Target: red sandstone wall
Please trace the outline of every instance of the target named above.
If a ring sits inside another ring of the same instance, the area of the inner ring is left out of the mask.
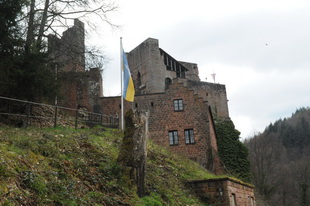
[[[99,105],[99,95],[101,87],[102,86],[98,83],[101,82],[101,75],[99,70],[95,71],[88,72],[90,71],[84,72],[59,72],[58,77],[59,75],[58,82],[60,85],[60,92],[59,101],[58,105],[75,109],[79,107],[79,108],[83,107],[92,112],[95,105]]]
[[[191,181],[188,184],[193,190],[197,195],[210,204],[214,205],[227,206],[255,206],[254,188],[250,186],[234,180],[227,178],[217,179]]]
[[[171,87],[165,93],[138,95],[135,98],[135,103],[130,103],[125,101],[125,112],[130,108],[149,112],[149,135],[152,140],[158,144],[169,148],[171,151],[185,156],[196,161],[202,165],[207,167],[208,163],[208,158],[207,154],[210,143],[209,139],[210,137],[208,109],[207,103],[192,91],[183,86],[183,84],[175,83],[169,86]],[[101,99],[101,104],[104,114],[120,116],[120,97],[105,97]],[[170,147],[169,143],[168,132],[171,130],[178,130],[179,144]],[[193,129],[195,142],[194,144],[185,144],[184,129]],[[174,112],[173,99],[183,99],[184,107],[184,111]]]

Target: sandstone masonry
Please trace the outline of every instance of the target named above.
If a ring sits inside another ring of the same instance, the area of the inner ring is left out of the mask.
[[[209,83],[200,81],[198,74],[198,68],[197,64],[178,61],[159,47],[158,39],[149,38],[127,54],[128,61],[135,87],[136,94],[134,103],[125,102],[124,110],[127,111],[131,108],[137,110],[149,112],[149,137],[158,144],[167,147],[171,151],[187,157],[199,163],[215,173],[223,173],[224,171],[218,155],[217,147],[216,134],[214,125],[213,117],[229,118],[225,85]],[[103,113],[110,115],[115,115],[120,116],[121,110],[120,101],[120,97],[103,97],[101,100],[101,106]]]
[[[71,108],[84,108],[92,112],[101,113],[99,101],[100,96],[102,96],[102,80],[100,68],[95,68],[88,70],[85,69],[85,38],[84,23],[75,18],[74,22],[74,26],[63,32],[63,36],[60,38],[54,35],[49,35],[48,38],[49,58],[51,63],[51,67],[57,74],[57,82],[60,86],[60,95],[58,98],[58,105]]]
[[[252,186],[230,178],[219,178],[221,179],[199,180],[191,181],[186,184],[197,194],[198,198],[199,197],[203,199],[212,205],[225,206],[255,206],[254,187]]]

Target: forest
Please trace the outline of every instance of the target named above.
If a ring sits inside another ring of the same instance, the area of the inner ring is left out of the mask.
[[[245,143],[249,151],[249,159],[251,163],[251,171],[253,175],[252,179],[256,189],[258,199],[261,199],[265,202],[261,205],[306,206],[310,205],[310,107],[305,108],[303,107],[295,111],[291,117],[277,120],[276,122],[270,124],[262,133],[258,134],[251,138],[246,140]]]

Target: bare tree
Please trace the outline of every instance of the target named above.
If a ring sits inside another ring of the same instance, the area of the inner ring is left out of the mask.
[[[252,169],[254,183],[257,189],[264,197],[264,198],[269,199],[275,192],[277,187],[279,187],[282,183],[282,179],[277,177],[278,171],[278,166],[277,162],[281,160],[283,156],[283,152],[284,148],[279,142],[278,138],[275,135],[271,134],[267,136],[258,136],[246,142],[246,144],[249,150],[249,156],[251,163],[251,171]]]
[[[113,12],[117,11],[117,7],[114,3],[103,0],[104,1],[96,0],[31,0],[28,7],[24,8],[25,16],[21,18],[24,22],[25,28],[25,38],[26,42],[25,47],[25,52],[29,54],[30,50],[34,51],[43,51],[46,47],[46,36],[51,33],[59,37],[61,36],[60,32],[68,28],[68,21],[77,18],[90,26],[90,28],[95,28],[93,18],[99,19],[113,28],[119,27],[113,24],[109,18],[109,15]],[[97,56],[99,60],[105,57],[105,55],[101,55],[97,52],[92,51],[88,54],[95,54],[93,57]]]

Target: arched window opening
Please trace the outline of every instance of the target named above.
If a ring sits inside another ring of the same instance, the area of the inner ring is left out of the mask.
[[[169,78],[166,78],[165,81],[165,88],[166,90],[170,87],[169,86],[172,82],[173,81]]]

